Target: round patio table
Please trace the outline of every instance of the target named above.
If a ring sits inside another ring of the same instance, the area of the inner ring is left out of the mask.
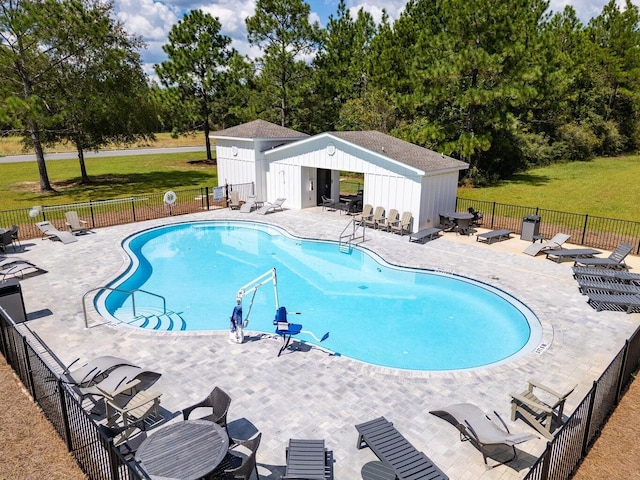
[[[167,480],[171,479],[194,480],[205,476],[214,470],[220,463],[228,452],[229,439],[225,430],[214,422],[203,420],[187,420],[169,425],[152,434],[141,444],[136,453],[135,457],[150,478]]]

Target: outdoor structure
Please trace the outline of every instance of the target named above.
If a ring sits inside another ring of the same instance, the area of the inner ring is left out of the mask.
[[[414,220],[412,231],[433,226],[438,222],[438,212],[455,210],[459,171],[469,167],[466,163],[382,133],[375,131],[328,132],[311,136],[261,120],[251,122],[216,132],[210,136],[216,141],[219,185],[255,182],[255,195],[259,201],[272,201],[277,198],[286,198],[286,208],[300,209],[321,205],[323,196],[338,199],[340,195],[340,171],[364,173],[364,190],[363,203],[412,213]]]

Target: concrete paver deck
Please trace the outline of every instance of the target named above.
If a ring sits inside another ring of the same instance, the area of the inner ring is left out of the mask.
[[[501,414],[513,430],[536,432],[523,421],[510,422],[509,392],[522,390],[527,379],[534,377],[559,390],[578,383],[578,389],[568,398],[566,410],[570,414],[640,323],[640,315],[615,312],[595,312],[579,292],[571,274],[571,262],[559,264],[545,260],[544,255],[533,258],[521,252],[530,244],[517,238],[489,245],[450,232],[426,244],[410,243],[407,237],[368,229],[363,246],[392,263],[453,272],[494,285],[521,300],[536,313],[542,325],[543,337],[540,347],[511,362],[474,369],[448,372],[417,372],[381,368],[312,348],[300,348],[275,357],[280,341],[249,332],[243,345],[229,344],[226,332],[157,332],[106,324],[94,311],[89,317],[89,329],[84,324],[82,297],[88,290],[104,285],[126,269],[129,260],[119,245],[126,236],[153,226],[191,220],[228,219],[273,223],[300,237],[336,240],[349,221],[348,217],[316,208],[299,211],[293,209],[262,216],[225,209],[95,230],[72,244],[36,239],[23,242],[24,253],[19,254],[48,270],[46,274],[30,276],[21,281],[27,311],[34,319],[27,323],[65,363],[104,354],[120,355],[163,374],[155,389],[162,391],[161,406],[177,422],[181,409],[205,397],[217,384],[233,397],[229,415],[231,435],[245,438],[258,429],[264,436],[257,456],[261,479],[277,479],[284,473],[285,449],[289,438],[324,438],[328,448],[334,451],[336,480],[359,480],[362,466],[376,457],[369,449],[357,450],[355,425],[384,414],[418,449],[423,451],[452,479],[521,479],[545,448],[544,438],[518,445],[519,455],[511,464],[487,470],[480,455],[469,442],[461,443],[456,429],[427,412],[454,403],[469,402]],[[628,256],[628,262],[640,272],[640,259]],[[227,313],[228,304],[211,306]]]

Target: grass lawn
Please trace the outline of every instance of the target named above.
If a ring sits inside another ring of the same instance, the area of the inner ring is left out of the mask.
[[[640,212],[637,207],[640,196],[640,183],[635,180],[640,177],[640,155],[611,158],[601,158],[586,162],[573,162],[534,169],[516,176],[512,179],[491,187],[477,188],[459,188],[458,195],[462,198],[533,207],[635,221],[640,221]]]
[[[93,183],[86,185],[80,184],[80,174],[78,160],[55,160],[47,162],[48,175],[56,193],[40,194],[39,189],[39,180],[36,162],[25,162],[0,164],[0,210],[8,210],[31,207],[35,205],[52,205],[162,192],[169,189],[192,188],[217,185],[217,169],[212,165],[203,161],[206,156],[203,152],[94,158],[86,159],[87,171]]]

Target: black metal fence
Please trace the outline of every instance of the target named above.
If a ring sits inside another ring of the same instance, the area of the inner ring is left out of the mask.
[[[168,192],[105,200],[100,200],[77,203],[48,206],[39,206],[27,209],[0,211],[0,226],[19,225],[19,238],[36,238],[42,234],[35,223],[47,220],[60,230],[67,230],[65,213],[72,210],[77,212],[79,217],[88,222],[88,228],[97,228],[191,213],[207,210],[227,207],[229,192],[238,190],[240,199],[244,200],[250,195],[254,195],[254,183],[220,186],[218,187],[204,187],[172,191],[175,197]]]
[[[70,387],[56,375],[55,356],[37,336],[24,324],[15,324],[6,311],[0,305],[0,350],[36,403],[41,409],[67,447],[82,470],[91,480],[136,480],[148,477],[134,465],[127,463],[111,440],[105,437]]]
[[[531,468],[523,480],[569,480],[592,446],[602,428],[618,403],[622,395],[633,379],[633,374],[637,371],[640,360],[640,328],[638,328],[625,344],[598,380],[594,382],[591,389],[548,444],[544,452]]]
[[[539,227],[541,235],[548,239],[560,232],[571,235],[570,243],[608,250],[612,250],[623,242],[633,245],[633,254],[640,254],[640,222],[637,222],[601,217],[530,207],[505,204],[494,202],[464,199],[457,197],[456,210],[465,212],[470,206],[483,213],[483,227],[493,229],[507,228],[519,234],[522,229],[523,217],[530,215],[538,215],[541,219]]]

